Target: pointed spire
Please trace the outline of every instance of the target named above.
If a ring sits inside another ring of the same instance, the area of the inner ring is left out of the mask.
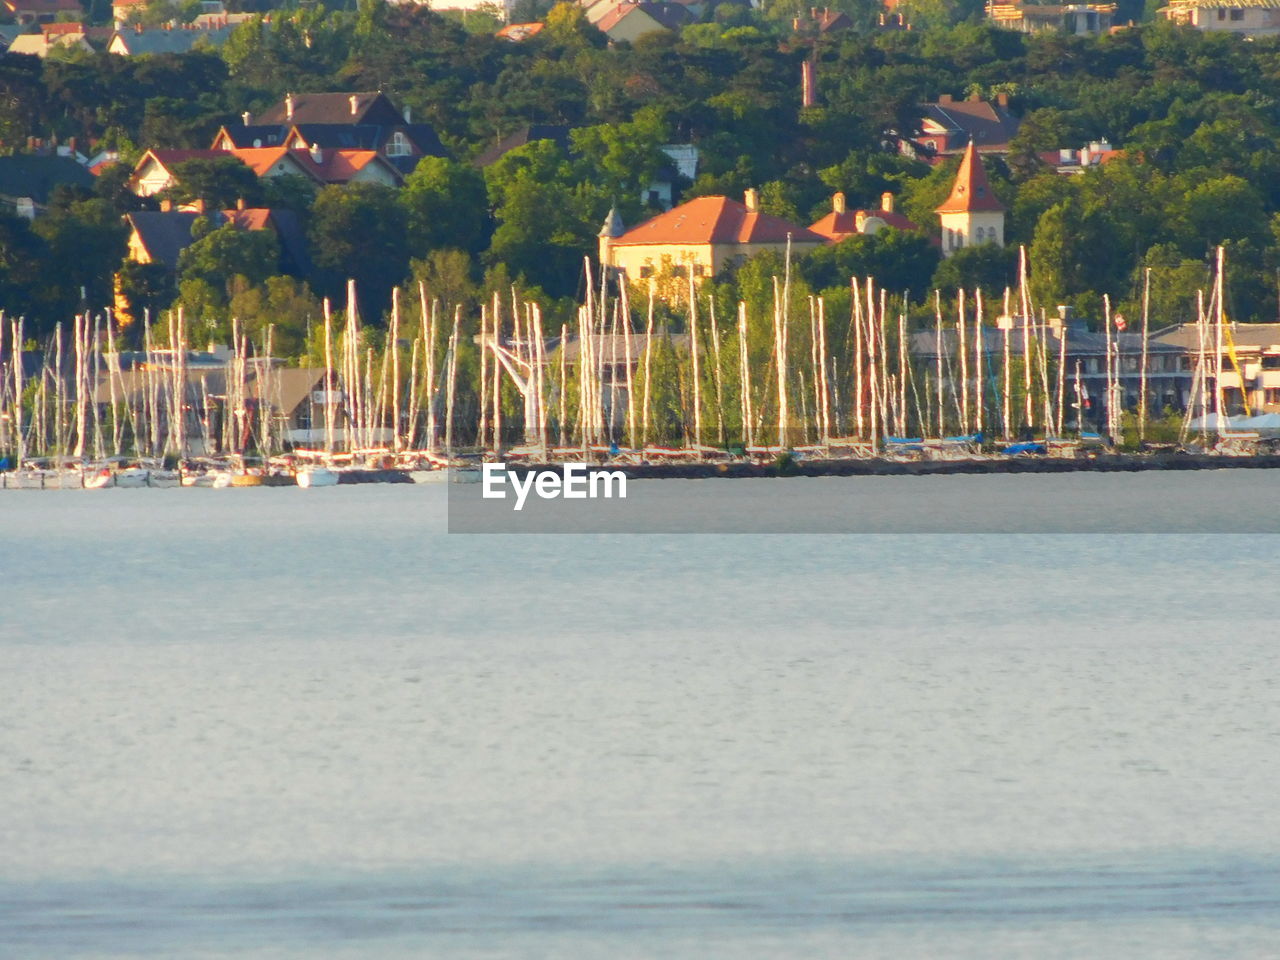
[[[615,238],[621,236],[625,231],[623,222],[615,206],[612,205],[598,235],[601,238]]]
[[[945,202],[934,211],[941,214],[985,211],[1002,212],[1004,208],[990,187],[980,156],[971,140],[965,151],[950,194]]]

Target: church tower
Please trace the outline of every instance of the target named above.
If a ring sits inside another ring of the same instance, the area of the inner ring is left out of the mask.
[[[965,152],[949,197],[936,211],[941,220],[943,257],[949,257],[963,247],[987,243],[1004,244],[1004,208],[991,190],[981,160],[971,140]]]

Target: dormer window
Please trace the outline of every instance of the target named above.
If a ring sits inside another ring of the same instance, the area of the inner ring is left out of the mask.
[[[392,136],[386,145],[385,152],[387,157],[401,157],[411,155],[411,148],[408,139],[403,132],[397,131]]]

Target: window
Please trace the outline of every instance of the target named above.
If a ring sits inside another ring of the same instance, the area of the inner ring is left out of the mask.
[[[408,139],[403,132],[396,131],[386,145],[385,152],[388,157],[400,157],[410,155],[411,151]]]
[[[1280,405],[1280,388],[1267,388],[1264,393],[1264,403],[1270,405]]]
[[[1230,21],[1243,21],[1245,10],[1238,8],[1230,9]]]
[[[1223,8],[1217,8],[1217,20],[1222,21],[1226,19],[1226,10]]]
[[[976,243],[981,244],[984,242],[985,234],[985,229],[982,227],[978,227],[976,231],[976,235],[975,237]]]

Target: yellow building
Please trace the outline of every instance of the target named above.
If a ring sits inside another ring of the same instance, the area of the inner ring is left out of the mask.
[[[980,157],[977,153],[974,145],[971,141],[964,154],[950,194],[945,202],[935,210],[941,220],[943,256],[948,258],[963,247],[991,243],[1004,246],[1004,208],[991,189]]]
[[[671,274],[685,275],[691,270],[695,279],[714,276],[764,250],[785,252],[789,241],[794,254],[802,254],[825,244],[827,239],[804,227],[759,211],[756,190],[747,190],[744,203],[722,196],[699,197],[663,213],[627,231],[613,210],[599,235],[600,261],[633,282]]]

